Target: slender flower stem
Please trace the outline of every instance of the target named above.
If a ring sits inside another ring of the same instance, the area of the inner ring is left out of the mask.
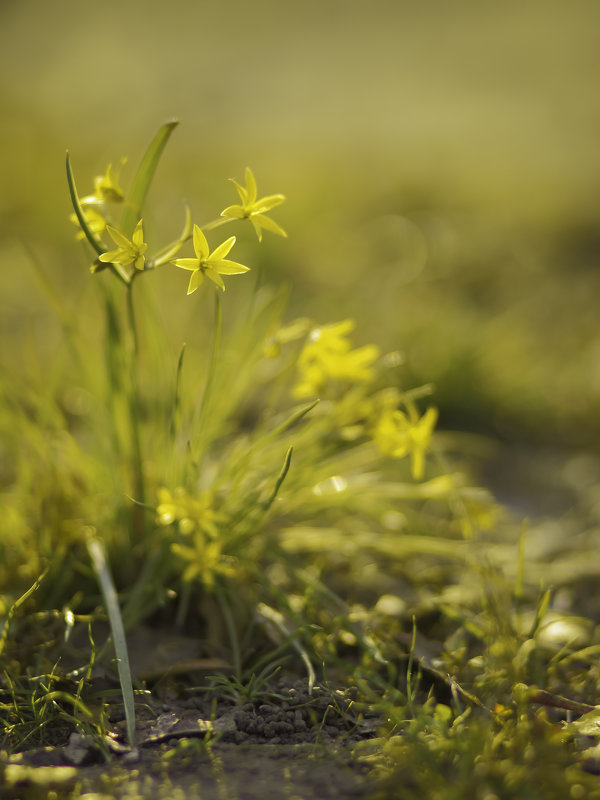
[[[230,222],[239,221],[237,219],[229,217],[220,217],[216,219],[199,227],[203,232],[212,230]]]
[[[206,382],[200,408],[198,418],[198,450],[196,455],[199,464],[204,454],[204,443],[206,439],[206,419],[211,399],[215,375],[218,356],[220,348],[222,329],[222,307],[220,293],[215,290],[215,323],[211,354],[208,369]]]
[[[130,369],[129,406],[133,487],[136,502],[132,510],[132,525],[135,540],[143,535],[144,519],[144,510],[141,504],[145,503],[145,485],[140,430],[140,406],[138,372],[139,345],[133,297],[133,282],[127,285],[127,314],[130,338],[129,365]]]

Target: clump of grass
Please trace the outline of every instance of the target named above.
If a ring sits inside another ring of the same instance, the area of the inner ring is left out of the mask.
[[[79,670],[60,667],[74,630],[98,621],[103,604],[110,621],[130,744],[135,740],[134,676],[128,670],[127,631],[142,622],[172,626],[203,641],[204,654],[232,665],[197,689],[225,694],[236,702],[274,694],[275,676],[284,670],[304,676],[310,690],[320,671],[331,681],[355,687],[354,724],[380,734],[373,762],[382,777],[382,797],[401,770],[407,770],[406,791],[434,796],[451,780],[466,793],[525,791],[535,786],[523,766],[555,754],[570,788],[587,779],[567,777],[576,757],[552,731],[556,721],[531,711],[539,697],[570,694],[571,706],[600,684],[589,672],[597,642],[564,614],[558,617],[571,632],[579,631],[577,642],[548,635],[553,595],[526,566],[524,533],[483,492],[447,466],[442,440],[435,439],[436,409],[427,403],[433,387],[405,387],[401,355],[355,343],[352,319],[323,324],[304,318],[285,320],[285,293],[262,285],[253,272],[226,287],[222,276],[245,275],[249,268],[228,258],[235,236],[213,245],[207,241],[220,226],[249,223],[259,243],[265,232],[286,235],[268,213],[285,199],[280,193],[259,198],[253,173],[246,169],[244,186],[234,181],[238,202],[204,225],[186,208],[180,236],[155,250],[143,210],[151,181],[176,123],[167,123],[151,142],[126,194],[113,165],[95,180],[93,194],[80,197],[69,157],[66,175],[79,237],[83,239],[104,322],[103,336],[91,335],[84,320],[62,306],[59,291],[54,292],[66,344],[64,360],[47,375],[20,384],[2,380],[8,402],[0,413],[13,466],[4,478],[5,529],[0,551],[2,701],[12,714],[4,745],[15,749],[31,742],[31,731],[48,729],[57,717],[103,736],[105,722],[86,715],[86,689],[93,690],[92,660],[79,646]],[[177,280],[181,270],[190,273],[182,303],[193,304],[203,329],[186,344],[170,340],[153,278]],[[41,649],[25,635],[39,614],[53,614],[55,626]],[[542,687],[529,694],[529,706],[512,698],[514,685]],[[75,689],[56,686],[69,675],[78,675]],[[443,779],[432,774],[439,759]],[[531,737],[527,758],[520,745]]]

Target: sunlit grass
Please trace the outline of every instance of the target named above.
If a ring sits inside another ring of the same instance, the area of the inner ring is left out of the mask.
[[[167,137],[163,127],[134,176],[124,216],[110,217],[113,234],[92,229],[68,163],[70,190],[79,223],[96,252],[90,253],[90,317],[78,311],[41,264],[37,271],[55,315],[59,357],[2,372],[3,535],[0,547],[2,706],[6,713],[3,748],[16,750],[44,742],[57,722],[86,733],[106,749],[104,707],[94,693],[93,662],[111,672],[112,646],[94,645],[106,607],[112,630],[130,743],[134,741],[133,676],[128,674],[126,634],[144,622],[199,638],[204,656],[231,665],[193,691],[217,691],[237,704],[277,695],[276,675],[302,676],[309,690],[321,679],[356,688],[355,726],[371,717],[376,741],[367,754],[384,796],[407,769],[406,790],[416,796],[443,791],[434,766],[441,759],[443,780],[455,782],[457,797],[485,790],[503,796],[531,790],[550,757],[562,792],[590,782],[579,766],[581,749],[555,697],[566,696],[571,708],[592,704],[600,682],[593,611],[579,596],[577,578],[595,577],[596,528],[579,535],[574,546],[536,522],[522,527],[453,463],[461,438],[435,434],[434,387],[412,383],[408,376],[426,372],[433,333],[410,353],[384,352],[385,342],[363,343],[352,321],[336,313],[318,321],[286,312],[286,293],[263,280],[258,267],[245,277],[226,258],[233,243],[229,238],[213,249],[196,233],[193,258],[179,257],[194,236],[189,213],[179,238],[161,249],[145,248],[149,227],[140,223],[143,202]],[[264,211],[248,199],[238,214],[221,216],[201,226],[209,235],[222,224],[255,222]],[[425,281],[416,294],[425,310],[431,288],[430,315],[442,306],[442,294]],[[184,343],[169,328],[169,319],[181,313],[190,329]],[[459,353],[457,330],[450,324],[441,351]],[[495,340],[503,364],[512,346],[509,332]],[[167,280],[176,284],[179,295],[162,306]],[[255,233],[250,226],[244,257],[255,253]],[[392,320],[393,293],[378,306]],[[383,293],[382,270],[368,290]],[[96,197],[95,204],[107,215],[108,198]],[[417,237],[424,231],[396,216]],[[542,697],[550,710],[532,712]],[[83,643],[70,644],[89,626]]]

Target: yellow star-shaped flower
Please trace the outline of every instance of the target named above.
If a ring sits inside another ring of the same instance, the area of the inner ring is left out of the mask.
[[[411,458],[411,471],[415,480],[422,480],[424,473],[426,452],[429,448],[438,415],[437,409],[429,407],[423,416],[419,417],[416,409],[410,407],[408,416],[401,410],[387,409],[378,420],[374,432],[374,439],[383,454],[396,458],[402,458],[410,453]]]
[[[109,225],[106,226],[106,230],[117,246],[117,249],[105,253],[99,256],[98,260],[104,263],[112,263],[124,268],[132,263],[135,269],[140,271],[144,269],[147,246],[143,238],[143,224],[140,218],[133,233],[131,241],[127,236],[117,229]]]
[[[281,194],[276,194],[257,199],[257,188],[254,176],[250,168],[246,168],[245,173],[246,186],[242,187],[237,181],[231,179],[236,187],[241,200],[241,205],[231,205],[222,211],[221,216],[239,219],[249,219],[255,230],[259,241],[262,241],[262,229],[268,230],[279,235],[287,237],[286,232],[264,213],[284,202],[285,196]]]
[[[299,382],[292,391],[295,397],[306,397],[322,393],[329,380],[367,383],[375,377],[373,365],[379,356],[379,350],[374,344],[353,349],[348,336],[354,327],[354,320],[348,319],[343,321],[313,329],[298,358]]]
[[[249,268],[236,262],[230,261],[225,258],[233,246],[236,240],[235,236],[230,237],[220,245],[211,253],[205,235],[198,226],[194,224],[193,235],[193,245],[196,254],[196,258],[187,258],[175,259],[171,263],[180,268],[192,271],[187,291],[188,295],[195,292],[206,276],[224,291],[225,285],[220,275],[228,275],[239,274],[249,271]]]
[[[84,208],[84,213],[89,229],[96,235],[103,233],[106,228],[106,219],[91,205]],[[86,234],[80,228],[76,236],[77,240],[86,240]],[[75,224],[79,226],[79,222],[75,213],[70,215],[70,220]]]
[[[94,193],[82,199],[82,205],[97,204],[103,204],[109,202],[120,202],[124,200],[124,193],[119,183],[120,175],[120,171],[127,159],[122,158],[118,167],[114,168],[110,162],[104,175],[96,176],[94,180]]]

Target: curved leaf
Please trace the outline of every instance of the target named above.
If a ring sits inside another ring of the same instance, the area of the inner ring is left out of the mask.
[[[125,234],[130,237],[140,217],[145,198],[165,146],[174,128],[179,124],[178,120],[171,120],[161,127],[150,144],[139,166],[133,181],[122,220],[121,228]]]
[[[102,243],[95,235],[89,226],[82,206],[76,188],[70,160],[69,152],[67,150],[66,157],[66,164],[67,178],[70,195],[74,211],[80,226],[87,239],[99,256],[105,253],[106,249]]]

